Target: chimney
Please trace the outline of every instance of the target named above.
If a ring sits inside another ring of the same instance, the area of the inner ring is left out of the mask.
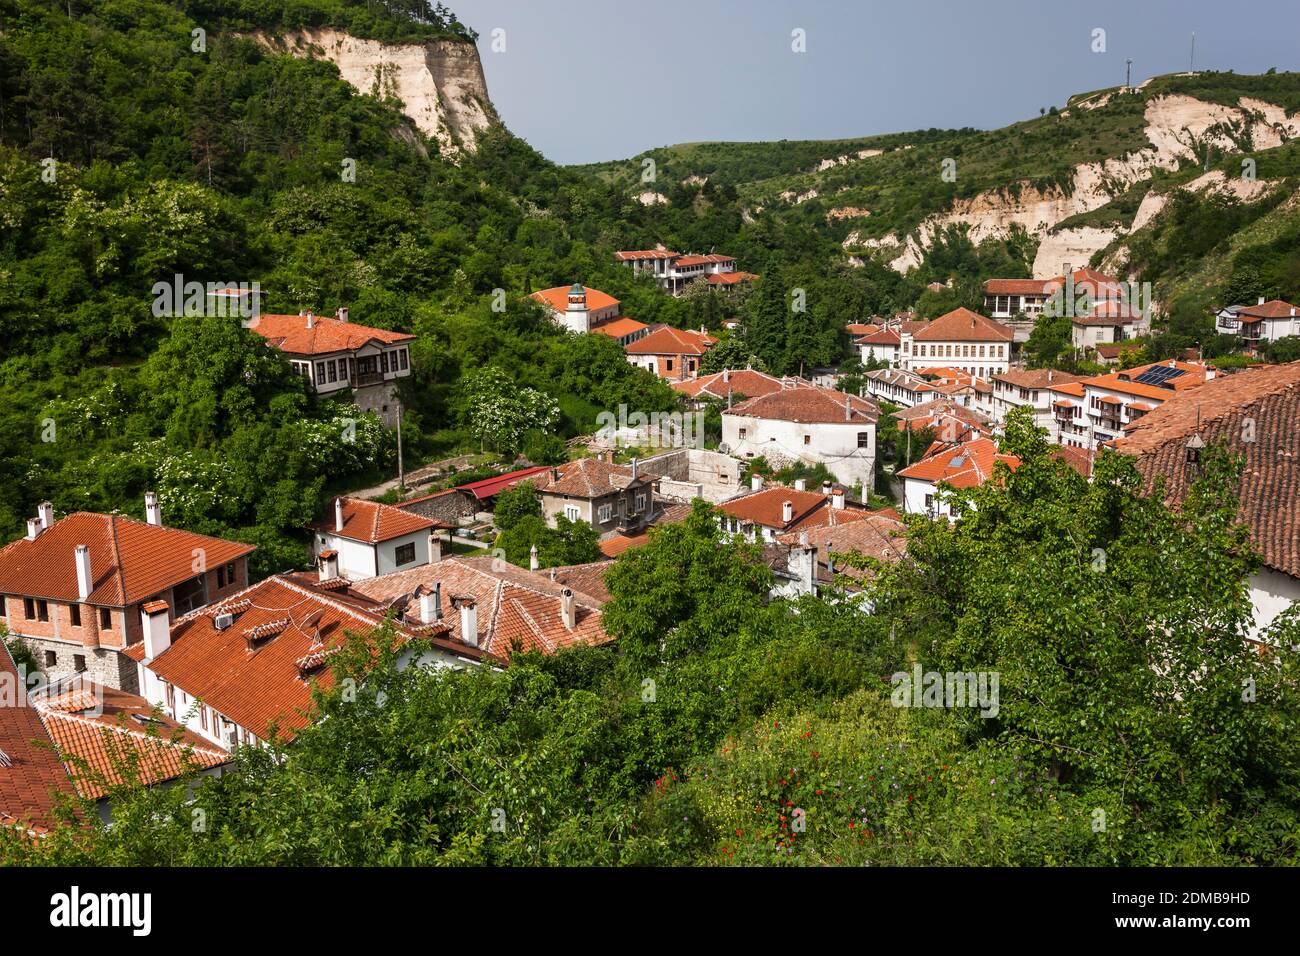
[[[348,307],[339,307],[336,314],[339,321],[346,322],[349,320],[349,311]]]
[[[723,369],[722,377],[723,383],[730,383],[730,369]]]
[[[160,505],[156,493],[152,491],[147,491],[145,495],[145,510],[146,520],[149,525],[162,526]]]
[[[1261,294],[1258,298],[1257,304],[1260,305],[1264,304],[1265,300],[1265,297]]]
[[[815,576],[817,547],[810,545],[807,532],[802,532],[797,546],[791,547],[787,560],[787,569],[798,578],[798,594],[815,594]]]
[[[432,589],[422,587],[419,599],[419,616],[422,624],[431,624],[441,620],[442,615],[441,600],[441,587],[440,582],[436,582]]]
[[[535,544],[531,546],[529,554],[529,569],[536,572],[539,568],[539,563],[538,552]]]
[[[338,552],[333,549],[322,551],[318,556],[319,581],[324,582],[333,580],[339,577],[338,564]]]
[[[171,643],[169,627],[169,606],[164,600],[154,600],[144,604],[141,609],[141,613],[146,662],[151,661],[167,650]]]
[[[841,510],[845,509],[845,489],[836,485],[833,491],[832,504],[834,509]]]
[[[442,560],[442,540],[436,531],[429,533],[429,564],[435,564]]]
[[[832,483],[828,481],[824,481],[821,486],[821,493],[825,496],[830,497],[832,493]]]
[[[784,501],[782,505],[782,517],[783,523],[788,524],[792,522],[794,514],[792,501]]]
[[[802,478],[797,478],[794,483],[794,487],[796,491],[806,491],[806,479]]]
[[[847,395],[844,402],[844,413],[845,421],[851,421],[852,416],[851,399]]]
[[[314,328],[314,316],[313,312],[309,310],[306,315],[306,328],[310,330]]]
[[[336,497],[335,502],[335,530],[340,533],[344,527],[344,510],[341,497]]]
[[[80,544],[75,547],[75,559],[78,583],[79,601],[85,602],[93,589],[93,578],[91,564],[90,551],[87,545]]]
[[[762,490],[763,486],[763,477],[756,473],[751,475],[750,483],[751,485],[751,490],[756,492]]]
[[[561,608],[563,621],[564,625],[567,630],[573,630],[575,623],[575,609],[572,589],[565,587],[561,593]]]
[[[632,481],[638,479],[638,461],[636,457],[633,457],[630,464]]]
[[[461,638],[463,642],[471,646],[478,646],[478,632],[476,599],[471,596],[453,599],[454,604],[459,603],[461,630]]]
[[[54,523],[52,502],[44,501],[38,505],[38,516],[42,530],[48,530]]]
[[[31,518],[27,520],[27,531],[26,540],[35,540],[41,531],[40,521],[39,518]]]

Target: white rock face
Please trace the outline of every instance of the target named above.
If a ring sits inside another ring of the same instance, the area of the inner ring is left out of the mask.
[[[291,32],[278,37],[258,36],[259,41],[270,49],[288,52],[300,57],[319,56],[334,62],[343,78],[361,93],[399,99],[404,112],[420,130],[435,140],[443,157],[453,158],[461,151],[474,152],[478,132],[490,126],[495,118],[477,49],[472,43],[449,40],[433,40],[420,43],[390,44],[355,37],[329,28]]]
[[[1054,226],[1068,218],[1101,207],[1157,169],[1177,170],[1183,162],[1200,159],[1207,145],[1218,151],[1238,150],[1228,131],[1249,131],[1255,149],[1276,147],[1300,134],[1300,113],[1289,115],[1281,107],[1244,97],[1235,108],[1180,95],[1154,97],[1145,107],[1146,137],[1151,145],[1123,157],[1075,166],[1070,192],[1054,188],[1041,190],[1024,181],[1015,189],[991,190],[954,203],[949,211],[928,217],[906,238],[890,234],[870,244],[879,248],[898,247],[902,252],[889,263],[896,271],[905,272],[919,265],[936,235],[951,224],[968,225],[973,242],[1005,237],[1018,224],[1045,246],[1035,258],[1034,278],[1049,278],[1060,273],[1060,262],[1084,265],[1090,256],[1123,234],[1147,224],[1162,208],[1165,197],[1149,195],[1143,200],[1130,230],[1091,227],[1050,234]],[[1269,184],[1227,180],[1219,173],[1196,188],[1226,189],[1243,198],[1253,198],[1269,188]],[[865,246],[853,234],[845,240],[845,246]]]

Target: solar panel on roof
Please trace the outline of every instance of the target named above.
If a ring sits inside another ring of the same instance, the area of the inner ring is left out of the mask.
[[[1133,380],[1138,383],[1160,386],[1169,380],[1185,374],[1185,370],[1179,368],[1161,365],[1157,365],[1147,370]]]

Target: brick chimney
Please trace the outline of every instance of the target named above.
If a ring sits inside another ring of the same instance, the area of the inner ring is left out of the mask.
[[[566,587],[561,591],[561,609],[563,622],[566,629],[571,631],[575,626],[575,609],[573,593],[571,589]]]
[[[337,496],[334,503],[335,507],[335,531],[342,532],[344,525],[344,511],[342,498]]]
[[[43,501],[38,506],[38,517],[42,531],[50,528],[54,522],[53,513],[53,507],[51,501]]]
[[[145,510],[146,520],[149,525],[162,526],[161,515],[161,510],[157,495],[154,491],[147,491],[145,495]]]
[[[161,600],[154,600],[144,604],[141,609],[141,613],[146,662],[153,660],[170,647],[170,610],[168,604]]]
[[[74,553],[78,584],[79,601],[85,602],[93,589],[93,578],[89,546],[82,544],[75,546]]]

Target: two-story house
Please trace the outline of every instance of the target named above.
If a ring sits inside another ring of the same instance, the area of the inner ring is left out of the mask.
[[[1053,403],[1055,396],[1051,390],[1052,386],[1077,382],[1082,377],[1050,369],[1012,369],[992,377],[992,412],[998,422],[1003,422],[1011,409],[1023,406],[1032,408],[1036,425],[1050,429],[1054,421]]]
[[[136,692],[136,668],[122,653],[142,639],[140,607],[157,601],[180,615],[202,607],[248,585],[247,557],[255,547],[163,526],[158,498],[151,492],[146,497],[146,522],[118,515],[77,512],[56,520],[50,502],[41,503],[37,517],[29,520],[27,535],[0,549],[0,620],[30,647],[48,678],[57,679],[79,674],[107,687]]]
[[[721,254],[683,254],[667,249],[620,251],[615,253],[615,260],[628,266],[637,274],[650,274],[669,294],[678,295],[692,282],[701,279],[712,285],[726,288],[758,277],[751,274],[736,271],[736,258]]]
[[[294,370],[308,381],[317,394],[327,395],[351,388],[354,402],[364,411],[372,411],[391,427],[395,426],[397,414],[396,379],[411,375],[410,346],[415,339],[413,335],[368,327],[349,322],[347,308],[340,308],[336,317],[317,316],[309,311],[296,315],[264,314],[250,320],[248,327],[285,354]]]
[[[1213,366],[1171,360],[1083,379],[1079,382],[1084,388],[1084,412],[1090,440],[1081,447],[1092,450],[1123,435],[1130,424],[1185,390],[1195,388],[1214,378],[1216,373]]]
[[[912,342],[910,353],[904,351],[902,360],[904,368],[911,371],[938,366],[954,367],[983,379],[1007,370],[1010,362],[1013,330],[984,316],[964,308],[958,308],[934,320],[910,336]]]
[[[596,457],[583,458],[553,467],[529,479],[539,493],[544,517],[553,525],[560,514],[573,521],[586,521],[603,535],[633,531],[642,527],[650,520],[654,512],[656,475],[644,473],[636,459],[626,466],[607,461],[603,454]]]
[[[682,381],[697,377],[702,357],[718,341],[702,328],[698,331],[661,325],[646,335],[623,347],[628,361],[633,365],[647,370],[667,381]]]

